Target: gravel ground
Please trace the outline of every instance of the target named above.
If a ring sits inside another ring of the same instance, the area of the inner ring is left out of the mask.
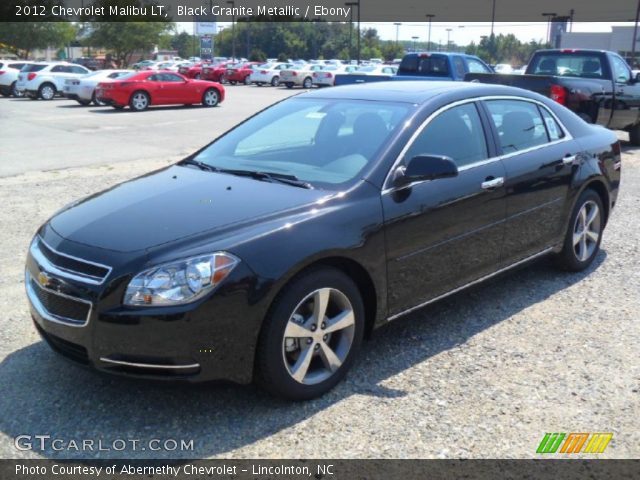
[[[640,151],[627,148],[623,160],[623,183],[619,201],[604,236],[603,249],[593,266],[582,274],[560,273],[544,260],[404,317],[379,330],[367,344],[347,380],[320,400],[294,404],[274,400],[255,388],[229,385],[168,386],[103,376],[64,362],[40,341],[30,321],[22,277],[26,248],[36,228],[65,203],[169,163],[145,160],[126,164],[86,167],[56,171],[32,172],[0,179],[0,244],[0,386],[0,458],[133,457],[335,458],[532,457],[545,432],[614,432],[613,440],[602,458],[639,458],[640,310],[640,227],[637,213],[640,206]],[[193,451],[153,452],[145,450],[117,452],[19,451],[14,448],[15,435],[49,435],[67,440],[100,439],[108,446],[114,439],[194,439]]]

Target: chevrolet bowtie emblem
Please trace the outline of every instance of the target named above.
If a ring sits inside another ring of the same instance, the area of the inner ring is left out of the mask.
[[[40,272],[37,279],[39,284],[43,287],[46,287],[50,285],[51,279],[45,272]]]

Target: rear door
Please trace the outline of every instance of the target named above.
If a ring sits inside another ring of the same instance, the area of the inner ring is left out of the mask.
[[[388,184],[382,195],[387,246],[389,309],[391,316],[432,299],[494,271],[501,258],[506,210],[504,181],[505,169],[496,152],[492,141],[488,141],[487,131],[476,103],[469,102],[446,108],[431,118],[401,155],[399,166],[405,164],[416,155],[446,155],[454,160],[460,171],[456,177],[415,183],[407,188],[396,189]]]
[[[612,118],[609,127],[613,129],[623,129],[638,122],[639,118],[640,98],[640,83],[636,82],[628,65],[622,58],[614,54],[609,54],[613,74],[615,94],[615,99]]]
[[[537,253],[558,242],[564,233],[564,222],[572,177],[579,162],[580,147],[547,107],[536,102],[512,98],[485,100],[482,104],[487,110],[506,171],[505,193],[507,213],[502,263],[509,264]]]

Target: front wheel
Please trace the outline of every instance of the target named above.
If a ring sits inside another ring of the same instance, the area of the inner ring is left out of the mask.
[[[203,95],[202,104],[206,107],[214,107],[218,105],[219,101],[219,94],[217,90],[213,88],[210,88],[205,91]]]
[[[364,330],[364,305],[358,288],[352,280],[341,271],[331,268],[319,268],[307,272],[297,277],[280,293],[265,320],[260,336],[256,359],[256,380],[264,389],[277,396],[295,400],[306,400],[322,395],[328,391],[344,378],[360,348]]]
[[[134,111],[138,112],[143,111],[147,109],[150,103],[148,93],[141,91],[136,91],[131,97],[129,104],[130,108]]]
[[[50,83],[44,83],[39,87],[38,91],[38,95],[41,99],[46,100],[51,100],[55,97],[56,93],[56,89],[54,85]]]
[[[97,106],[104,106],[108,105],[106,103],[99,100],[98,99],[96,96],[95,91],[94,91],[92,95],[92,102]]]
[[[308,89],[312,88],[312,79],[308,77],[304,79],[303,83],[303,87],[304,89]]]
[[[276,87],[279,85],[279,78],[278,76],[274,76],[271,81],[271,86]]]
[[[557,255],[557,263],[563,269],[576,272],[586,269],[593,261],[599,250],[605,223],[603,204],[599,195],[593,189],[587,189],[580,196],[573,210],[565,238],[562,251]]]

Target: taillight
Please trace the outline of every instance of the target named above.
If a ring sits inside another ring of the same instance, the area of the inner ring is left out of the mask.
[[[37,74],[35,73],[29,73],[27,77],[27,80],[30,81],[34,79],[35,77],[36,79]]]
[[[550,92],[550,98],[555,101],[562,105],[566,105],[566,90],[564,87],[557,85],[552,85]]]

